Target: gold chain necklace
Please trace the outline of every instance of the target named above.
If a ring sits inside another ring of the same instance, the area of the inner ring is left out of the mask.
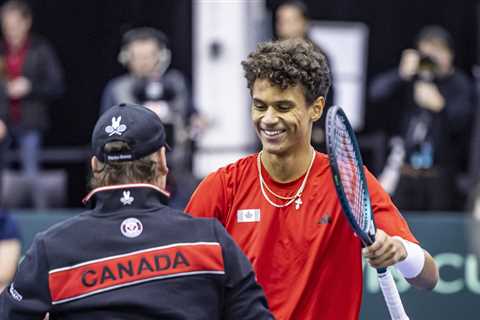
[[[315,159],[315,152],[312,146],[312,157],[311,161],[304,178],[301,185],[297,191],[294,196],[289,197],[285,197],[277,194],[270,189],[264,180],[261,171],[261,157],[262,151],[257,156],[257,165],[259,174],[260,186],[262,193],[265,198],[271,205],[275,207],[280,208],[286,207],[294,202],[295,202],[295,208],[298,210],[303,202],[302,203],[301,196],[303,191],[306,185],[307,180]],[[273,195],[278,198],[282,200],[289,200],[283,204],[278,204],[272,201],[269,197],[265,189]]]

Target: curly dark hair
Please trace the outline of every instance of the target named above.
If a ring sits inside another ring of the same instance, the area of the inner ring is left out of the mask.
[[[283,90],[289,87],[299,84],[303,86],[306,101],[309,105],[314,102],[320,96],[326,97],[331,84],[330,72],[326,58],[322,53],[317,50],[313,44],[308,41],[301,39],[289,39],[287,40],[266,42],[258,44],[255,52],[250,53],[246,60],[241,63],[244,70],[244,75],[247,80],[247,86],[252,91],[255,80],[260,79],[268,79],[272,84],[277,85]]]

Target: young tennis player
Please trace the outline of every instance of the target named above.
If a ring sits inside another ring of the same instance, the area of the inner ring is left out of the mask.
[[[261,151],[220,169],[206,177],[192,196],[186,210],[195,216],[214,216],[219,219],[250,259],[256,271],[258,280],[265,290],[270,307],[277,319],[358,319],[362,292],[362,247],[343,214],[334,186],[327,156],[315,151],[310,144],[312,124],[321,117],[330,83],[330,73],[323,55],[315,50],[313,46],[303,39],[263,43],[242,62],[248,86],[252,95],[251,118],[262,145]],[[421,248],[401,215],[374,177],[367,171],[367,177],[374,217],[378,229],[376,241],[371,247],[363,249],[363,255],[373,267],[377,268],[395,265],[408,281],[417,287],[431,289],[437,282],[438,270],[431,256]]]

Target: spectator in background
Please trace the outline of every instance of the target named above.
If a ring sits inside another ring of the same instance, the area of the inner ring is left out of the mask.
[[[5,95],[5,91],[0,88],[0,202],[1,204],[3,182],[2,177],[6,159],[5,159],[8,148],[7,141],[7,119],[8,109],[7,100]],[[0,86],[2,85],[0,82]]]
[[[101,113],[120,102],[133,103],[141,103],[162,101],[169,104],[165,107],[173,109],[162,111],[168,113],[173,111],[185,114],[192,112],[186,80],[181,72],[170,68],[171,58],[171,52],[168,46],[168,40],[164,33],[154,28],[144,27],[130,30],[123,35],[121,50],[117,60],[127,69],[128,73],[115,78],[109,81],[103,93],[101,105]]]
[[[191,101],[186,79],[180,71],[170,68],[171,58],[171,52],[168,46],[168,40],[164,33],[154,28],[144,27],[130,30],[123,35],[121,50],[117,60],[127,69],[127,73],[109,81],[102,95],[101,114],[112,106],[122,102],[129,103],[136,103],[146,105],[155,111],[166,125],[168,131],[173,131],[173,125],[178,130],[184,130],[190,118],[196,114]],[[175,140],[171,135],[169,143],[173,148]]]
[[[391,102],[387,99],[392,98],[401,103],[400,110],[392,110],[392,114],[401,116],[402,121],[398,121],[399,127],[394,129],[403,139],[404,160],[399,166],[399,181],[393,194],[398,208],[406,210],[452,210],[455,179],[459,164],[458,155],[466,152],[467,148],[459,150],[465,142],[466,148],[469,138],[469,124],[474,106],[471,101],[472,89],[471,83],[465,74],[454,67],[454,49],[451,35],[440,26],[428,26],[420,31],[416,43],[416,49],[407,49],[403,51],[400,65],[375,77],[370,88],[370,97],[374,102],[378,101]]]
[[[118,57],[119,62],[127,68],[127,73],[109,81],[104,90],[101,103],[101,114],[114,105],[123,102],[141,104],[145,105],[157,113],[164,123],[168,134],[169,144],[173,149],[173,153],[169,154],[169,160],[172,164],[172,175],[169,180],[169,188],[172,192],[174,201],[171,205],[178,208],[183,208],[190,195],[182,195],[178,193],[175,186],[181,172],[191,171],[192,155],[194,147],[193,142],[197,135],[205,126],[205,121],[198,114],[193,106],[186,79],[180,71],[170,68],[171,58],[171,52],[168,46],[168,40],[164,33],[156,29],[147,27],[141,27],[126,32],[123,36],[121,50]],[[179,200],[178,205],[174,202]]]
[[[42,133],[47,129],[49,122],[47,108],[52,99],[61,95],[63,91],[63,77],[61,68],[57,58],[50,44],[43,38],[30,33],[32,22],[32,13],[30,8],[24,1],[12,0],[3,4],[0,10],[1,26],[4,40],[0,44],[0,52],[3,62],[3,72],[1,76],[0,88],[4,91],[8,105],[2,117],[0,113],[0,120],[8,127],[8,138],[16,143],[20,151],[20,159],[24,173],[28,176],[35,177],[39,172],[39,153],[42,140]]]
[[[469,142],[470,146],[469,163],[467,187],[469,193],[467,211],[472,213],[476,219],[480,220],[480,146],[480,110],[479,106],[480,102],[480,66],[476,65],[473,70],[473,74],[475,79],[474,84],[475,91],[474,98],[474,102],[476,109],[473,118],[471,141]]]
[[[6,125],[7,105],[5,101],[1,101],[0,104],[0,292],[4,291],[3,290],[13,277],[15,271],[20,250],[19,236],[16,226],[11,219],[2,209],[1,197],[2,191],[2,176],[6,150],[6,143],[7,129]]]
[[[19,232],[15,223],[10,215],[0,209],[0,293],[9,284],[15,273],[20,255],[21,248]]]
[[[276,21],[275,28],[277,38],[281,40],[296,38],[301,38],[309,41],[327,58],[327,63],[330,67],[328,56],[325,51],[316,43],[308,37],[309,23],[308,9],[305,3],[299,0],[290,0],[281,3],[277,8],[275,12]],[[326,152],[325,145],[325,136],[324,132],[325,122],[325,116],[323,116],[322,118],[314,124],[312,134],[312,144],[318,151]],[[329,107],[333,104],[334,90],[332,85],[328,93],[326,101],[326,107],[323,114],[325,115]]]
[[[276,25],[275,23],[276,36],[280,39],[302,38],[307,39],[308,23],[308,10],[306,4],[302,1],[284,1],[277,7],[275,15],[276,17]]]

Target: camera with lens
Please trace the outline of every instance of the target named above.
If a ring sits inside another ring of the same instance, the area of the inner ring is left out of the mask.
[[[139,79],[135,84],[133,90],[133,94],[137,102],[145,105],[155,112],[159,116],[163,123],[167,134],[167,142],[173,149],[175,146],[175,141],[174,137],[176,124],[178,125],[176,119],[178,116],[178,110],[175,110],[174,100],[177,94],[177,93],[170,82],[156,79]]]
[[[170,102],[175,99],[176,94],[174,89],[169,85],[163,81],[159,80],[149,79],[141,79],[137,81],[134,87],[134,95],[137,100],[141,103],[150,101],[154,102],[161,101]]]
[[[422,80],[433,80],[435,77],[438,69],[438,65],[436,61],[430,56],[429,55],[421,54],[420,56],[418,68],[416,77]]]

